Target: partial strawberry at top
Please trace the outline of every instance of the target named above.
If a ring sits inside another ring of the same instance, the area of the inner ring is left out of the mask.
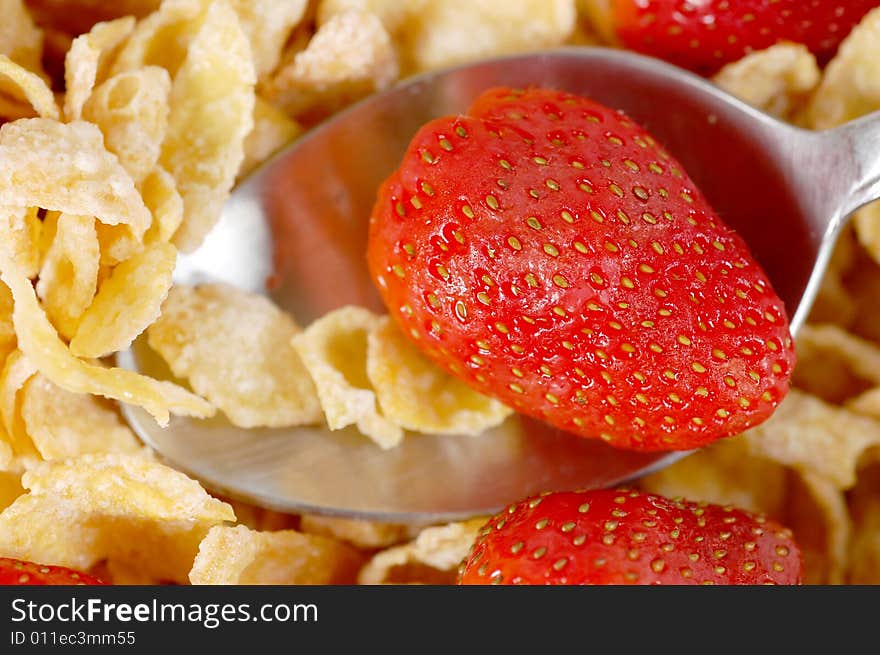
[[[90,575],[64,567],[44,565],[11,558],[0,557],[0,585],[17,585],[34,586],[57,585],[101,585],[106,584]]]
[[[841,42],[870,10],[880,5],[880,0],[615,0],[611,5],[611,27],[625,47],[661,58],[705,75],[712,74],[727,63],[738,60],[751,51],[763,49],[781,41],[790,41],[803,44],[811,50],[823,65],[833,56]]]
[[[485,525],[460,569],[459,584],[647,585],[652,584],[682,585],[701,584],[744,585],[767,584],[800,584],[803,572],[802,556],[789,530],[768,518],[731,507],[669,499],[628,489],[605,489],[592,491],[558,492],[526,499],[503,510]]]
[[[721,222],[680,166],[649,134],[622,114],[590,100],[558,91],[493,89],[478,97],[469,115],[442,118],[425,125],[414,138],[399,169],[383,184],[371,220],[368,249],[369,269],[390,312],[429,359],[478,390],[499,399],[521,412],[582,436],[600,438],[618,447],[648,450],[691,449],[765,421],[787,392],[794,356],[783,305],[741,238]]]

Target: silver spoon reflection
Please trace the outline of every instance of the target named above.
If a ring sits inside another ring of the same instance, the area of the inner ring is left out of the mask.
[[[609,49],[578,48],[487,61],[407,80],[387,92],[369,98],[320,125],[267,163],[234,191],[217,226],[197,252],[180,258],[174,280],[186,284],[220,280],[270,296],[302,325],[341,305],[358,304],[382,313],[383,308],[366,270],[365,253],[368,219],[379,183],[397,166],[411,137],[424,122],[442,115],[463,112],[480,92],[492,86],[547,86],[585,95],[630,114],[679,159],[722,218],[744,236],[787,307],[794,331],[804,322],[838,233],[849,213],[880,196],[880,113],[827,132],[809,132],[784,124],[736,100],[705,80],[654,59]],[[478,437],[409,435],[400,447],[384,452],[352,428],[334,433],[320,427],[243,430],[219,418],[203,421],[177,417],[163,430],[141,409],[124,406],[124,413],[134,430],[166,460],[218,492],[282,511],[323,513],[398,522],[438,522],[494,512],[510,501],[547,489],[606,486],[634,478],[672,463],[685,453],[647,454],[612,449],[599,441],[574,437],[532,420],[515,418]],[[141,338],[119,363],[157,377],[170,378],[167,369]],[[265,285],[270,276],[277,283],[269,294]]]

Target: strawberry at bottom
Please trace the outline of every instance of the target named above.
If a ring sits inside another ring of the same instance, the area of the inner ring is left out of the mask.
[[[44,565],[11,558],[0,557],[0,585],[101,585],[106,584],[87,574],[64,567]]]
[[[503,510],[485,525],[459,571],[459,584],[546,584],[550,585],[715,584],[731,585],[776,584],[801,584],[803,567],[800,552],[789,530],[767,518],[731,507],[674,500],[629,489],[606,489],[589,491],[557,492],[529,498]]]

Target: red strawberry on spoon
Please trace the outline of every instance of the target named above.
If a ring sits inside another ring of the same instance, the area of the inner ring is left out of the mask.
[[[527,499],[499,513],[486,524],[460,569],[459,584],[592,584],[613,585],[636,584],[788,584],[800,584],[803,566],[800,553],[788,530],[767,518],[730,507],[674,500],[627,489],[608,489],[582,492],[558,492]]]
[[[0,585],[101,585],[106,584],[87,574],[64,567],[44,565],[16,559],[0,557]]]
[[[524,413],[584,437],[598,437],[617,447],[646,450],[690,449],[740,432],[767,419],[787,392],[794,354],[783,306],[744,242],[717,217],[681,167],[646,131],[621,114],[590,100],[559,91],[494,89],[477,99],[468,115],[440,118],[425,125],[414,138],[399,169],[383,184],[371,218],[368,251],[369,269],[390,312],[429,358],[479,391],[495,397]]]
[[[664,59],[678,65],[707,75],[755,50],[764,49],[782,40],[805,44],[823,64],[833,56],[841,42],[870,10],[880,5],[880,0],[615,0],[606,11],[611,30],[626,47]]]

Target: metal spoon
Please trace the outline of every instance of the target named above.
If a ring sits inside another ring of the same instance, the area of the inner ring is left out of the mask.
[[[264,294],[268,277],[277,283],[270,296],[302,325],[345,303],[383,310],[364,265],[367,222],[378,185],[396,166],[419,125],[437,116],[464,111],[474,97],[490,86],[549,86],[587,95],[626,112],[655,135],[683,164],[724,220],[744,236],[788,307],[794,331],[803,323],[814,297],[837,235],[849,213],[880,196],[880,113],[827,132],[809,132],[784,124],[740,102],[703,79],[654,59],[614,50],[579,48],[486,61],[408,80],[389,91],[367,99],[316,128],[267,163],[234,192],[219,223],[196,254],[180,258],[175,280],[189,284],[218,279]],[[279,510],[323,513],[402,522],[437,522],[493,512],[508,502],[542,490],[611,485],[668,465],[685,454],[642,454],[611,449],[598,441],[576,438],[531,420],[514,419],[479,437],[411,435],[400,447],[385,452],[352,429],[332,433],[322,427],[246,430],[235,428],[220,418],[204,421],[177,418],[164,430],[140,409],[124,407],[131,426],[168,461],[220,492]],[[142,341],[121,357],[121,364],[156,376],[169,377],[167,369]]]

